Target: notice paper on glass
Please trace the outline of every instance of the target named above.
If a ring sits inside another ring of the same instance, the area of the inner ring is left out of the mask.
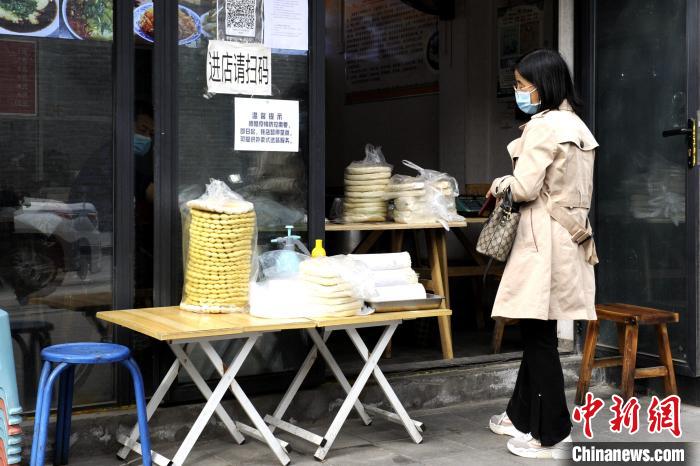
[[[235,98],[235,137],[234,150],[247,151],[266,151],[299,152],[299,101],[268,99]]]
[[[308,50],[308,0],[264,0],[265,19],[264,22],[264,44],[272,49]]]
[[[211,40],[208,44],[206,71],[208,92],[218,94],[267,95],[271,95],[271,49],[258,44],[238,43],[227,41],[219,41]]]

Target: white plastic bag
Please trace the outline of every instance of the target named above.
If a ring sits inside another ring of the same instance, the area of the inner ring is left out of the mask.
[[[394,208],[392,212],[394,221],[400,223],[429,223],[438,222],[449,231],[449,222],[461,221],[465,219],[457,214],[455,200],[459,193],[458,185],[456,179],[445,173],[423,168],[409,161],[403,160],[404,165],[417,171],[418,175],[414,177],[402,175],[393,175],[384,198],[394,200]]]
[[[259,257],[260,271],[263,277],[267,279],[292,278],[298,275],[300,263],[310,258],[309,256],[298,252],[283,249],[279,249],[262,253]]]
[[[359,261],[353,259],[346,255],[337,255],[335,256],[323,257],[303,262],[300,266],[300,277],[310,282],[324,286],[333,286],[334,283],[346,283],[350,285],[353,297],[362,300],[366,300],[370,299],[376,295],[376,287],[372,278],[371,269],[365,264]]]
[[[384,167],[390,170],[394,167],[391,164],[387,163],[380,146],[375,146],[369,143],[365,147],[365,158],[361,160],[351,162],[346,169],[350,169],[346,173],[351,173],[357,169],[377,167]],[[357,170],[358,172],[362,172],[364,170]]]

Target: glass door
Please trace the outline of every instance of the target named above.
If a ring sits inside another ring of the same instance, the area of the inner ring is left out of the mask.
[[[598,141],[595,215],[600,263],[597,269],[597,302],[623,302],[680,312],[680,324],[669,325],[672,352],[682,374],[695,371],[697,308],[696,260],[697,250],[697,168],[689,168],[687,128],[695,125],[697,106],[696,45],[697,1],[675,0],[619,0],[595,2],[595,29],[594,49],[595,71],[595,130]],[[654,326],[641,326],[639,353],[658,354]],[[600,343],[616,348],[617,338],[614,326],[602,326]]]
[[[154,102],[156,118],[155,187],[156,244],[155,249],[156,281],[164,279],[163,274],[169,274],[172,294],[164,293],[164,286],[156,284],[156,305],[179,304],[182,281],[181,225],[178,204],[201,195],[210,179],[221,180],[255,205],[258,230],[258,254],[278,247],[271,240],[286,235],[285,227],[291,224],[304,243],[308,243],[311,151],[310,146],[310,51],[297,43],[272,42],[271,36],[275,34],[274,21],[291,12],[279,11],[273,14],[276,3],[257,0],[241,3],[240,9],[220,0],[186,0],[178,2],[156,2],[154,14]],[[302,333],[287,332],[261,338],[240,373],[256,392],[279,389],[281,377],[292,377],[305,356],[310,344]],[[298,102],[298,150],[279,150],[268,145],[264,148],[238,147],[242,134],[236,130],[237,105],[255,107],[244,120],[255,120],[259,146],[288,135],[279,121],[281,114],[261,112],[259,99]],[[242,54],[222,55],[213,72],[207,69],[208,59],[220,56],[208,50],[211,41],[265,45],[271,49],[269,61],[258,61]],[[218,78],[250,83],[257,76],[271,86],[271,95],[208,93],[207,77],[218,72]],[[170,396],[171,401],[179,402],[199,398],[200,394],[186,374],[181,374]],[[195,352],[191,357],[205,378],[217,376],[203,354]],[[221,341],[214,345],[226,360],[239,349],[237,342]],[[143,11],[135,10],[135,23],[146,24],[147,6]],[[159,362],[162,371],[166,370],[173,355],[165,353]],[[308,39],[305,25],[300,42]],[[306,11],[298,11],[292,16],[305,17]],[[158,229],[169,228],[165,239]]]

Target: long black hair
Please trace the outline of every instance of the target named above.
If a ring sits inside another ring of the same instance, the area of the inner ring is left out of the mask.
[[[558,109],[565,98],[578,115],[582,109],[582,104],[575,90],[569,70],[564,60],[558,52],[550,49],[537,49],[521,57],[515,67],[522,77],[534,84],[538,92],[541,104],[538,111]]]

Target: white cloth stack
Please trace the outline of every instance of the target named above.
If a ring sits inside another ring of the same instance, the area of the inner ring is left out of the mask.
[[[426,291],[422,284],[418,283],[418,275],[411,267],[411,257],[406,251],[401,253],[349,255],[351,259],[364,263],[371,271],[371,275],[375,283],[377,296],[372,298],[372,302],[380,302],[422,299],[426,298]]]

